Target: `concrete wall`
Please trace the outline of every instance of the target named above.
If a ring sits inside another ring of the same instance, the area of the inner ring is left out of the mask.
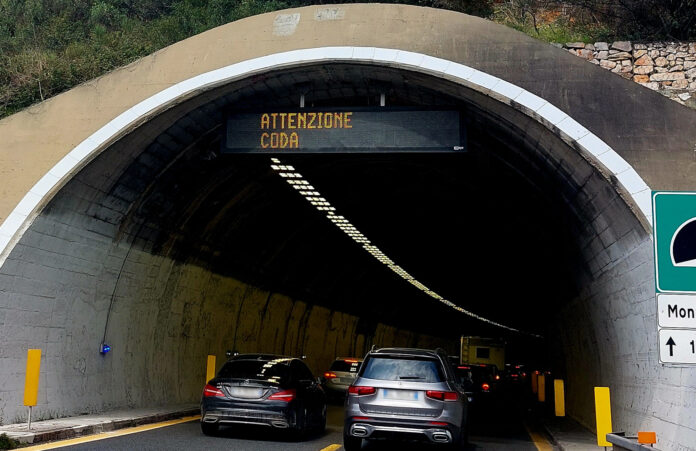
[[[297,356],[304,354],[315,375],[321,374],[336,356],[362,356],[371,344],[433,347],[455,343],[398,329],[382,323],[363,325],[359,318],[261,289],[232,278],[216,274],[205,268],[150,254],[124,242],[116,243],[112,234],[116,229],[106,220],[98,220],[87,214],[75,213],[76,203],[91,204],[82,187],[82,201],[68,188],[34,224],[0,271],[0,423],[13,423],[24,419],[27,411],[22,405],[26,350],[33,347],[43,349],[38,406],[34,410],[37,419],[101,411],[112,408],[197,402],[204,384],[206,355],[217,354],[218,368],[225,358],[225,351],[282,353]],[[113,349],[106,357],[98,353],[109,310],[111,310],[106,339]]]
[[[692,400],[696,398],[696,371],[691,367],[680,368],[661,365],[658,360],[658,345],[652,240],[625,220],[630,217],[620,214],[620,210],[600,196],[592,201],[605,206],[592,224],[588,225],[583,234],[585,259],[592,265],[591,277],[586,278],[582,292],[559,311],[550,335],[558,347],[557,354],[563,357],[556,361],[557,369],[566,380],[566,401],[568,414],[590,430],[595,430],[594,399],[593,386],[607,386],[611,391],[613,430],[634,434],[638,431],[657,431],[658,447],[665,450],[696,450],[695,410]]]
[[[688,170],[696,140],[696,128],[690,127],[696,114],[655,93],[606,72],[548,44],[537,41],[516,31],[482,19],[448,11],[401,5],[358,4],[308,7],[252,17],[222,26],[182,41],[134,63],[0,121],[0,178],[5,181],[0,198],[0,221],[4,221],[33,185],[73,148],[127,109],[173,85],[206,72],[251,59],[285,51],[328,46],[357,46],[407,50],[461,63],[508,81],[547,100],[604,140],[636,169],[651,187],[659,189],[686,189],[692,186],[693,174]],[[278,28],[283,19],[297,18],[295,25]],[[651,125],[646,131],[634,132],[646,123]]]

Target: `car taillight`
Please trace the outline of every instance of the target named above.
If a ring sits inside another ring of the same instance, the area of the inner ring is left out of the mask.
[[[214,386],[208,384],[204,387],[203,396],[206,397],[223,397],[225,396],[223,392]]]
[[[290,390],[285,390],[277,392],[271,395],[268,399],[271,400],[278,400],[282,401],[289,402],[295,399],[296,395],[296,390],[294,389],[288,389]]]
[[[458,397],[457,392],[428,390],[425,395],[430,398],[445,401],[458,401]]]
[[[448,426],[449,424],[445,422],[430,421],[429,424],[437,426]]]
[[[471,368],[468,366],[458,366],[458,369],[467,369],[467,370]]]
[[[376,391],[375,387],[361,386],[350,386],[348,391],[350,395],[355,395],[359,396],[368,395],[374,394]]]
[[[482,384],[482,388],[484,391],[488,391],[490,388],[490,387],[488,383],[484,383]]]
[[[335,373],[331,372],[325,372],[323,376],[327,379],[332,379],[337,377],[337,375]]]

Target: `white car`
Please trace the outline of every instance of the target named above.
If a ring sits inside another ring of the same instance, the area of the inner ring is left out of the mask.
[[[323,385],[328,397],[342,398],[346,395],[348,388],[356,379],[362,360],[362,359],[350,357],[347,358],[337,357],[330,367],[328,371],[323,374]]]

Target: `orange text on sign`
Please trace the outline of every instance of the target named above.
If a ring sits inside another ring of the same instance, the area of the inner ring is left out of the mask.
[[[283,130],[306,129],[349,129],[353,127],[351,123],[353,112],[292,112],[290,113],[263,113],[260,117],[260,126],[261,130]]]

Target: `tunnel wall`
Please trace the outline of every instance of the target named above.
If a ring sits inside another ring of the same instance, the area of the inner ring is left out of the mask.
[[[589,429],[596,430],[593,387],[610,387],[612,411],[613,430],[634,434],[638,431],[657,431],[658,448],[668,450],[696,450],[696,409],[693,402],[696,397],[696,374],[692,368],[663,365],[659,362],[652,239],[630,224],[630,216],[621,214],[621,206],[614,205],[605,191],[590,201],[606,206],[582,233],[584,257],[589,266],[580,294],[558,311],[549,337],[556,347],[556,370],[566,381],[566,401],[568,414]]]
[[[537,129],[525,119],[517,117],[510,120],[509,126],[524,143],[522,156],[534,156],[545,165],[534,178],[540,183],[550,177],[558,177],[556,188],[546,189],[558,193],[564,205],[558,207],[559,214],[570,214],[572,235],[577,251],[577,265],[574,276],[579,291],[570,299],[558,299],[558,309],[551,317],[547,339],[553,349],[550,363],[554,376],[565,380],[566,412],[590,430],[596,430],[593,388],[599,386],[609,387],[611,391],[613,430],[634,434],[638,431],[657,431],[659,449],[696,450],[696,409],[692,400],[696,398],[696,373],[692,368],[663,365],[659,362],[653,253],[653,240],[611,184],[616,182],[611,176],[608,181],[600,175],[601,167],[592,167],[577,153],[571,152],[550,134]],[[505,118],[503,107],[482,101],[479,106],[485,111]],[[540,290],[544,289],[544,274],[539,277]],[[553,399],[553,384],[549,384],[549,400]],[[508,142],[510,148],[521,147]]]
[[[456,347],[456,343],[399,329],[383,323],[360,324],[358,317],[318,306],[217,274],[203,267],[152,254],[135,245],[114,240],[115,226],[108,219],[75,212],[91,205],[85,189],[75,181],[31,227],[0,271],[0,424],[25,421],[27,410],[22,405],[26,349],[42,348],[39,400],[33,418],[43,419],[118,408],[198,402],[204,382],[207,354],[217,355],[218,369],[225,358],[225,351],[278,353],[295,356],[306,355],[309,367],[319,376],[337,356],[362,356],[372,344],[383,346]],[[110,307],[111,312],[105,340],[113,349],[105,357],[98,353]]]

